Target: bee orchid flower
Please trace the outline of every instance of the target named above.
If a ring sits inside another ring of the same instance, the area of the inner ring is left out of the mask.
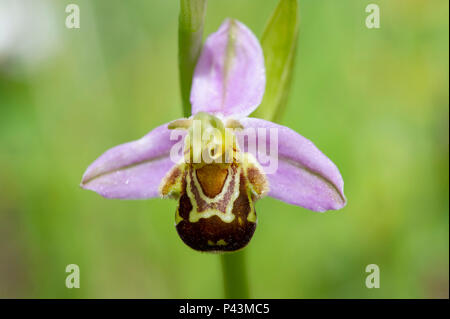
[[[248,117],[261,103],[265,88],[265,70],[263,53],[259,41],[245,25],[235,20],[227,19],[218,30],[206,39],[194,72],[191,91],[192,116],[161,125],[138,140],[117,146],[107,151],[88,167],[82,179],[81,186],[107,198],[130,199],[144,199],[156,197],[174,198],[179,201],[175,216],[176,229],[182,240],[194,250],[216,252],[235,251],[246,246],[252,237],[256,227],[255,201],[265,195],[318,212],[341,209],[346,203],[343,188],[343,180],[337,166],[310,141],[289,128],[265,120]],[[276,165],[267,165],[267,159]]]

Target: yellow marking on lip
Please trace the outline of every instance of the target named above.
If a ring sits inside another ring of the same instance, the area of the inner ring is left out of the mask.
[[[216,245],[223,246],[227,245],[227,242],[225,240],[221,239],[217,241]]]
[[[180,216],[179,211],[179,209],[177,208],[176,212],[175,221],[175,225],[179,225],[177,224],[183,220],[184,219]]]
[[[247,216],[247,220],[251,222],[256,223],[257,219],[255,212],[254,203],[252,199],[252,197],[250,191],[247,191],[248,200],[249,200],[250,211]]]
[[[204,194],[211,198],[213,198],[219,194],[222,190],[229,171],[226,167],[222,167],[216,164],[208,164],[195,170],[196,178],[200,185],[202,189]]]
[[[193,174],[193,179],[194,185],[198,191],[198,192],[200,196],[206,203],[210,204],[214,202],[217,202],[223,199],[230,185],[232,177],[232,171],[231,165],[228,169],[228,173],[221,191],[219,194],[212,198],[209,197],[205,195],[201,186],[197,178],[197,175],[195,171]],[[191,185],[192,181],[189,174],[187,174],[186,179],[188,183],[189,187]],[[237,168],[236,176],[239,177],[240,171],[240,167]],[[236,184],[239,184],[238,178],[235,178],[235,183],[234,187],[236,187]],[[236,191],[236,188],[233,190]]]
[[[189,173],[186,176],[186,192],[191,201],[193,208],[189,215],[189,222],[193,223],[199,221],[200,218],[209,218],[213,216],[218,216],[224,223],[230,223],[236,218],[232,211],[235,200],[239,197],[240,177],[241,168],[238,165],[233,185],[230,185],[233,176],[232,175],[233,172],[230,165],[228,169],[228,174],[222,190],[217,196],[211,199],[204,194],[194,172],[192,181]],[[222,212],[216,209],[208,209],[202,212],[198,213],[198,206],[195,200],[195,196],[192,192],[191,187],[196,187],[196,188],[201,198],[208,204],[219,201],[223,199],[229,187],[233,187],[232,195],[226,207],[225,213]]]
[[[214,241],[208,240],[207,243],[210,246],[225,246],[229,244],[225,241],[226,240],[221,239],[217,241],[217,243],[212,242]]]

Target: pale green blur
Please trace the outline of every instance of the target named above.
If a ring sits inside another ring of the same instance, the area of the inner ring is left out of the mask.
[[[269,198],[256,202],[259,226],[247,249],[250,295],[257,298],[415,298],[448,297],[449,270],[448,7],[448,0],[371,0],[301,0],[299,40],[291,96],[280,122],[310,139],[339,167],[344,179],[348,206],[339,212],[316,213]],[[102,152],[115,145],[139,138],[156,126],[182,117],[177,58],[178,1],[136,0],[50,1],[54,10],[55,47],[37,62],[0,57],[0,283],[0,297],[77,298],[221,298],[223,294],[220,256],[195,252],[182,243],[174,227],[176,201],[157,199],[142,201],[109,200],[79,187],[83,172]],[[277,1],[243,0],[208,0],[205,35],[215,31],[227,16],[243,21],[259,37]],[[65,29],[65,4],[79,3],[81,11],[81,29]],[[381,7],[381,29],[366,29],[365,5],[376,2]],[[365,266],[376,263],[381,269],[380,289],[366,289]],[[65,268],[68,264],[78,264],[81,271],[81,289],[67,289]],[[36,9],[40,22],[52,20]]]

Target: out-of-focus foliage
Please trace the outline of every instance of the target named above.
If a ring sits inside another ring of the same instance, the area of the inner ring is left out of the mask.
[[[180,85],[181,96],[183,107],[183,112],[185,117],[189,117],[191,114],[190,90],[196,62],[201,52],[202,44],[202,40],[207,0],[180,0],[180,10],[178,28],[178,54]]]
[[[449,229],[448,84],[448,1],[380,0],[381,29],[365,28],[365,0],[324,1],[300,1],[300,31],[290,98],[281,122],[309,138],[337,164],[344,178],[348,206],[341,211],[319,214],[267,198],[256,203],[259,221],[255,235],[247,249],[251,295],[260,298],[389,298],[448,297]],[[218,256],[193,252],[181,242],[174,228],[175,202],[166,200],[132,201],[107,200],[77,187],[85,168],[105,150],[117,144],[139,138],[157,125],[181,117],[181,101],[178,82],[177,37],[178,1],[114,0],[51,1],[59,44],[44,61],[32,67],[0,57],[0,297],[103,297],[189,298],[222,297],[222,278]],[[259,35],[278,1],[236,0],[209,0],[204,34],[214,32],[226,16],[238,18]],[[76,2],[81,8],[81,29],[65,29],[65,6]],[[65,289],[65,266],[74,263],[81,268],[81,289]],[[365,266],[374,262],[381,271],[381,289],[365,288]]]
[[[298,0],[279,0],[279,1],[266,26],[261,37],[261,44],[264,53],[266,70],[266,88],[264,98],[261,104],[252,115],[252,116],[272,121],[279,121],[282,117],[288,98],[294,70],[295,57],[298,34],[299,19]]]

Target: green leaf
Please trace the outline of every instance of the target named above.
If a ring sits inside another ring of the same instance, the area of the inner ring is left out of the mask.
[[[202,39],[204,23],[206,11],[206,0],[180,0],[179,28],[178,33],[179,37],[178,42],[179,64],[179,74],[184,116],[187,117],[191,115],[190,93],[194,69],[202,48]]]
[[[265,58],[266,74],[266,88],[264,97],[261,104],[252,116],[261,118],[272,121],[278,121],[283,113],[288,98],[294,65],[299,24],[298,5],[297,0],[280,0],[271,17],[268,22],[261,38],[261,43]]]

